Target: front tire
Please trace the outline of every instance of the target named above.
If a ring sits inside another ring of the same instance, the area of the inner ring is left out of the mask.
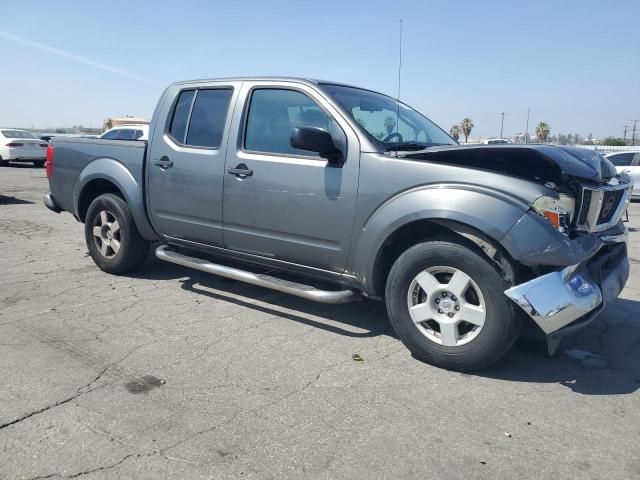
[[[503,292],[510,286],[484,255],[451,238],[421,243],[411,247],[398,258],[392,267],[387,280],[385,300],[390,321],[399,338],[418,359],[439,367],[460,371],[478,370],[496,362],[513,346],[521,331],[521,320],[513,305]]]
[[[91,256],[98,267],[105,272],[113,274],[121,274],[135,270],[145,262],[149,249],[149,243],[140,236],[127,203],[119,196],[112,194],[103,194],[94,199],[88,208],[85,220],[85,236],[87,247]]]

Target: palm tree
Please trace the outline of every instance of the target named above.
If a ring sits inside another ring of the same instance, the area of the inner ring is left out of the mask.
[[[456,141],[458,141],[460,136],[461,130],[459,125],[454,125],[450,128],[449,132],[450,134],[454,139]]]
[[[460,127],[465,137],[465,143],[467,143],[468,139],[469,136],[474,126],[472,120],[468,118],[464,118],[461,123]]]
[[[536,134],[539,140],[544,143],[546,140],[550,132],[551,127],[546,123],[544,122],[539,122],[536,128]]]

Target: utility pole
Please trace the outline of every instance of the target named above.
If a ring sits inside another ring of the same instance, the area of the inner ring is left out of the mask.
[[[637,122],[640,121],[640,120],[631,120],[634,122],[632,130],[632,145],[635,146],[636,130]]]
[[[504,117],[505,113],[503,111],[501,114],[501,125],[500,134],[499,138],[502,139],[503,137],[503,133]]]
[[[528,107],[527,112],[526,128],[525,129],[524,143],[528,143],[528,129],[530,114],[530,107]]]
[[[624,135],[623,139],[625,144],[626,144],[627,136],[627,132],[629,127],[628,125],[624,125]]]

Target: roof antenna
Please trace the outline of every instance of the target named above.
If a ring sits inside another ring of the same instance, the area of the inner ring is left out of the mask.
[[[396,130],[396,133],[399,133],[399,117],[400,105],[401,83],[402,55],[402,42],[403,26],[403,22],[402,17],[399,21],[399,52],[398,75],[397,98],[396,97],[397,103]],[[396,156],[398,156],[398,150],[396,150]]]

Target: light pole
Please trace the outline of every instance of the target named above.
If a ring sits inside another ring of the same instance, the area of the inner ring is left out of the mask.
[[[528,143],[528,129],[530,114],[530,107],[528,107],[527,112],[527,116],[525,132],[524,143]]]
[[[505,113],[503,111],[501,114],[501,125],[500,134],[499,138],[502,139],[503,137],[503,133],[504,117]]]

